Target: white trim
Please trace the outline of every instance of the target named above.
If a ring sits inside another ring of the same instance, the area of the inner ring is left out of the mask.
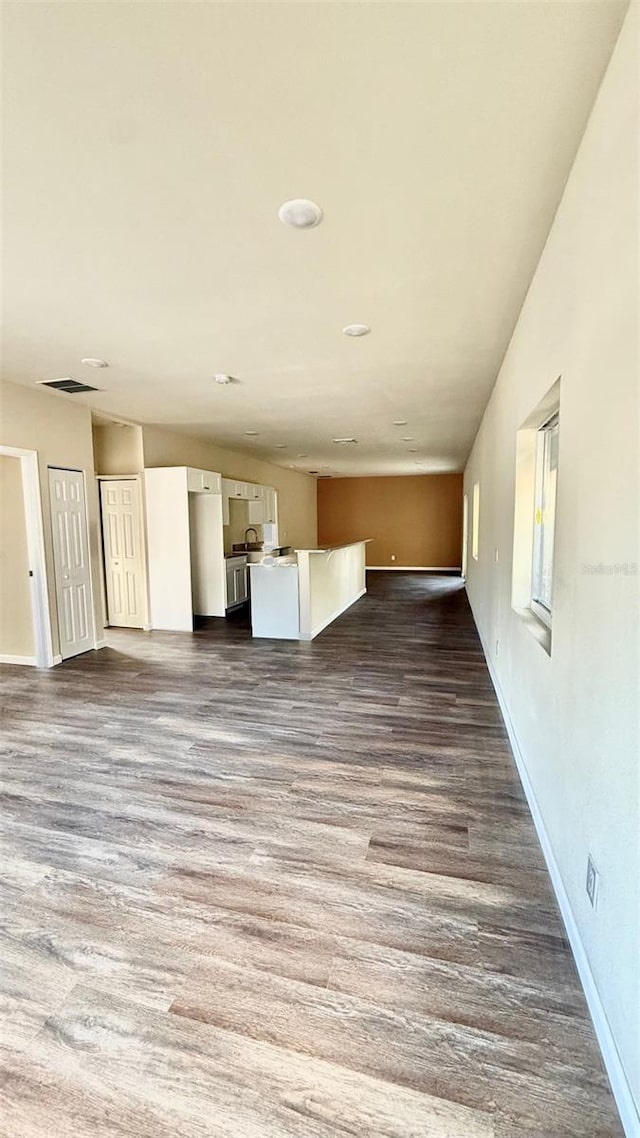
[[[36,666],[36,658],[33,656],[26,656],[16,655],[0,654],[0,664],[15,665],[23,665]]]
[[[303,641],[311,641],[317,636],[330,624],[345,612],[363,596],[367,591],[365,586],[360,592],[339,609],[332,613],[326,620],[316,627],[309,633],[301,633],[299,638]]]
[[[107,643],[106,639],[100,639],[95,641],[95,650],[99,650],[107,647]]]
[[[481,633],[474,616],[475,623],[511,745],[515,761],[545,860],[584,993],[606,1070],[625,1134],[629,1138],[640,1138],[640,1119],[629,1083],[588,959],[536,797],[503,692]]]
[[[53,657],[52,662],[53,666],[57,665],[62,663],[62,658],[61,654],[55,654]]]
[[[0,445],[0,455],[18,458],[21,464],[27,546],[29,564],[33,635],[35,652],[31,664],[43,668],[51,667],[55,662],[53,654],[51,619],[49,604],[48,584],[41,501],[38,451]],[[27,662],[30,658],[25,656],[21,662]]]
[[[461,573],[461,566],[419,566],[389,565],[382,566],[372,565],[366,565],[366,570],[387,571],[411,571],[446,572],[452,572]]]

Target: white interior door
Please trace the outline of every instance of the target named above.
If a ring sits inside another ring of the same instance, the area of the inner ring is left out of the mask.
[[[108,622],[110,626],[125,627],[145,627],[145,571],[141,538],[141,526],[139,486],[135,479],[100,481],[103,544]]]
[[[84,481],[83,472],[49,468],[50,505],[52,526],[60,650],[63,660],[95,647],[91,580],[90,573]]]

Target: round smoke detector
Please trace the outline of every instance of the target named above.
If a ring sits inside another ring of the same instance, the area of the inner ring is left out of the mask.
[[[363,323],[353,323],[355,324],[350,324],[343,328],[343,333],[348,336],[353,337],[361,337],[369,334],[371,330],[369,326]]]
[[[323,215],[322,209],[313,201],[306,199],[292,199],[282,204],[278,212],[278,217],[282,223],[295,228],[306,229],[316,227],[322,221]]]

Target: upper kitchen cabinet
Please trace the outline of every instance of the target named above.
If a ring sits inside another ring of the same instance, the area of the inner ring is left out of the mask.
[[[229,524],[229,500],[234,499],[248,502],[248,520],[250,524],[256,524],[271,523],[276,521],[276,491],[271,487],[223,478],[222,484],[224,524]]]
[[[258,486],[254,488],[259,491],[259,495],[255,496],[249,503],[248,517],[250,524],[275,523],[276,519],[276,492],[272,487],[262,486]]]
[[[237,498],[243,500],[248,500],[253,499],[254,495],[253,493],[254,487],[248,483],[241,481],[222,478],[222,491],[225,496],[229,498]]]
[[[187,468],[187,489],[191,492],[203,492],[216,493],[220,494],[222,491],[222,479],[220,474],[192,468]]]

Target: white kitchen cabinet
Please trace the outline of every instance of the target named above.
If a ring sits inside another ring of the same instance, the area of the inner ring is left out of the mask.
[[[252,525],[267,523],[275,523],[277,519],[276,491],[271,487],[223,478],[221,484],[223,503],[223,524],[230,525],[229,502],[231,498],[248,502],[248,522]]]
[[[221,493],[222,489],[222,480],[220,474],[192,468],[187,468],[187,487],[189,492],[198,492]]]
[[[226,610],[230,609],[245,602],[248,598],[248,570],[246,556],[232,557],[226,559]]]
[[[251,488],[254,492],[253,496],[248,503],[248,520],[250,524],[262,524],[266,520],[265,513],[265,504],[264,491],[268,488],[260,486],[255,486]]]
[[[264,513],[263,522],[268,523],[275,523],[277,520],[277,493],[275,489],[271,487],[263,487],[263,493]]]
[[[252,488],[247,482],[235,480],[223,479],[222,484],[223,494],[226,494],[228,498],[237,498],[243,500],[248,500],[253,497]]]

